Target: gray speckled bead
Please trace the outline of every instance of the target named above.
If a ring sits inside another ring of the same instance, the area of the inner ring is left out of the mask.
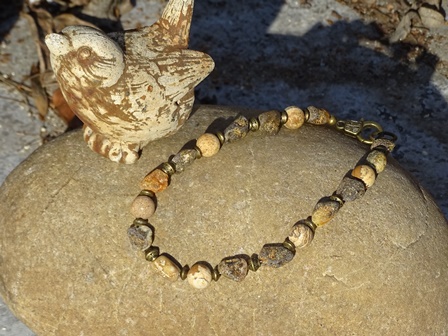
[[[153,231],[148,225],[134,223],[132,226],[130,226],[127,232],[131,243],[133,246],[140,250],[144,250],[148,249],[151,245],[153,241]]]
[[[288,249],[281,244],[265,244],[259,254],[259,259],[262,266],[267,266],[271,267],[278,268],[284,265],[292,260],[294,256],[294,252]]]
[[[295,246],[297,248],[302,248],[307,246],[310,244],[314,237],[314,231],[310,226],[305,223],[305,220],[301,220],[294,225],[288,238]]]
[[[387,157],[385,153],[379,150],[373,150],[366,156],[366,161],[373,166],[377,174],[381,173],[385,168],[387,164]]]
[[[198,151],[195,149],[184,149],[180,151],[169,161],[174,165],[176,172],[181,173],[186,167],[194,162],[194,161],[198,156]]]
[[[243,257],[237,256],[225,258],[218,264],[218,270],[220,274],[232,280],[239,282],[243,280],[246,276],[248,272],[248,265],[247,260]]]
[[[317,108],[313,106],[306,107],[309,114],[309,119],[308,117],[307,123],[313,124],[316,125],[323,125],[328,123],[330,119],[330,114],[325,109]]]
[[[344,202],[353,201],[358,198],[362,197],[365,193],[366,189],[365,184],[361,181],[357,179],[348,177],[347,176],[343,178],[336,191],[336,194],[340,196]]]
[[[311,216],[312,222],[318,226],[322,226],[328,222],[334,217],[341,206],[339,202],[326,198],[319,201],[316,205]]]
[[[241,115],[240,114],[224,131],[224,135],[225,141],[230,143],[231,142],[241,139],[245,137],[249,131],[249,122],[247,118]]]
[[[379,138],[374,140],[371,146],[371,149],[374,149],[378,147],[384,147],[388,152],[392,152],[395,147],[395,142],[389,139],[385,138]]]
[[[273,110],[271,111],[265,112],[259,115],[258,118],[260,124],[259,127],[259,131],[265,134],[270,135],[274,135],[278,133],[281,127],[281,113],[278,111]]]

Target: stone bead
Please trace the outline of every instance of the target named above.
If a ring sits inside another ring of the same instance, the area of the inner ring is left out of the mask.
[[[294,244],[296,248],[302,248],[307,246],[310,244],[314,237],[314,230],[308,225],[303,222],[305,221],[300,221],[294,225],[289,236],[288,237],[290,241]]]
[[[290,106],[285,109],[286,112],[288,116],[287,122],[283,125],[287,128],[290,129],[297,129],[301,127],[304,124],[305,120],[305,114],[302,109],[299,108],[295,106]]]
[[[151,191],[155,193],[165,190],[168,187],[169,183],[169,175],[164,172],[160,169],[155,169],[145,176],[145,178],[141,181],[140,185],[141,189]]]
[[[239,282],[243,280],[246,276],[248,272],[248,262],[244,257],[234,256],[235,257],[224,258],[218,265],[218,270],[220,274],[234,281]]]
[[[312,222],[318,226],[322,226],[328,222],[334,217],[342,205],[338,202],[327,198],[319,201],[316,205],[313,211],[311,218]]]
[[[196,144],[202,155],[202,156],[206,157],[210,157],[218,153],[220,149],[221,145],[219,138],[214,134],[208,133],[204,133],[206,134],[203,134],[197,139]]]
[[[249,122],[247,118],[241,115],[240,114],[224,131],[224,135],[225,141],[230,143],[243,138],[246,136],[249,131]]]
[[[179,278],[180,274],[180,269],[178,265],[170,258],[166,255],[162,254],[152,263],[153,267],[156,271],[162,275],[162,277],[167,278],[171,281],[175,281]]]
[[[177,173],[183,172],[186,167],[194,162],[198,157],[198,151],[195,149],[184,149],[180,151],[169,161],[174,165],[174,166]]]
[[[148,219],[153,215],[156,209],[156,206],[154,201],[151,197],[143,195],[140,195],[136,197],[132,203],[131,208],[131,214],[135,217],[137,218]]]
[[[259,254],[259,259],[262,266],[267,266],[271,267],[278,268],[284,265],[292,260],[294,256],[294,252],[288,249],[281,244],[265,244]]]
[[[370,164],[375,168],[377,174],[381,173],[385,168],[387,164],[387,157],[385,153],[379,150],[373,150],[366,156],[366,161]]]
[[[278,133],[281,127],[281,114],[279,111],[271,110],[273,111],[269,111],[262,113],[258,116],[258,120],[260,124],[259,127],[259,131],[265,134],[270,135],[274,135]]]
[[[388,152],[392,152],[395,147],[395,142],[389,139],[385,138],[379,138],[377,139],[376,139],[372,142],[371,149],[374,149],[378,147],[384,147]]]
[[[311,124],[318,125],[322,125],[327,124],[330,120],[330,114],[324,109],[317,108],[313,106],[309,106],[307,109],[309,116],[307,122]]]
[[[361,181],[347,176],[343,178],[336,191],[336,194],[340,196],[344,202],[353,201],[361,197],[365,194],[366,189],[365,184]]]
[[[154,236],[153,231],[149,226],[143,224],[139,224],[136,220],[133,225],[128,228],[127,233],[130,241],[133,246],[140,250],[144,250],[148,249],[151,245],[153,241]]]
[[[187,280],[190,285],[195,288],[199,289],[203,289],[207,287],[209,287],[208,286],[212,280],[212,272],[208,266],[202,263],[198,262],[192,266],[188,272],[187,276]]]
[[[353,170],[351,174],[355,177],[363,181],[368,189],[370,187],[374,184],[376,178],[376,174],[374,169],[371,167],[367,165],[357,165]]]

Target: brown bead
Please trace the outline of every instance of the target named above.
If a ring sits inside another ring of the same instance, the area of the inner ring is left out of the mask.
[[[366,189],[365,184],[361,181],[347,176],[343,178],[336,191],[336,194],[341,197],[344,202],[353,201],[361,197],[365,194]]]
[[[154,269],[160,274],[164,277],[174,282],[175,281],[179,278],[180,274],[180,269],[178,265],[170,258],[167,256],[162,254],[158,258],[154,260],[152,264]]]
[[[381,173],[385,168],[387,164],[387,157],[385,153],[379,150],[373,150],[366,156],[366,161],[370,164],[375,168],[377,174]]]
[[[243,138],[246,136],[249,130],[249,122],[247,118],[241,115],[240,114],[224,131],[224,135],[225,141],[230,143]]]
[[[294,225],[289,236],[288,237],[290,241],[294,244],[296,248],[301,248],[305,247],[310,244],[314,237],[314,231],[310,226],[305,223],[305,220],[300,221]]]
[[[140,195],[136,197],[132,203],[131,208],[131,214],[135,217],[137,218],[148,219],[153,215],[156,209],[156,206],[154,201],[151,197],[143,195]]]
[[[389,139],[385,138],[379,138],[374,140],[371,146],[371,149],[374,149],[378,147],[384,147],[388,152],[392,152],[395,147],[395,142]]]
[[[148,249],[151,245],[153,241],[153,230],[148,226],[143,224],[135,223],[131,226],[130,226],[127,232],[131,243],[133,246],[140,250],[144,250]]]
[[[305,114],[302,109],[299,108],[295,106],[290,106],[285,109],[286,112],[288,116],[287,120],[284,126],[289,129],[297,129],[301,127],[304,124],[305,120]]]
[[[281,244],[265,244],[259,254],[259,259],[262,266],[267,266],[276,268],[280,267],[284,265],[292,260],[294,256],[294,252],[288,249]]]
[[[220,149],[221,145],[219,138],[214,134],[209,133],[205,133],[200,136],[197,140],[196,145],[201,152],[202,156],[206,157],[210,157],[218,153]]]
[[[140,185],[141,189],[151,191],[155,193],[165,190],[168,187],[169,183],[169,175],[164,172],[160,169],[155,169],[147,175],[145,177],[141,182]]]
[[[234,281],[239,282],[243,280],[246,276],[248,272],[248,262],[244,257],[234,256],[235,257],[224,258],[218,265],[218,270],[220,274]]]
[[[260,124],[259,127],[259,131],[265,134],[270,135],[274,135],[278,133],[280,129],[281,125],[281,113],[278,111],[273,110],[271,111],[265,112],[261,114],[258,116],[258,120]]]
[[[208,266],[202,263],[198,262],[191,267],[187,274],[187,280],[190,285],[195,288],[199,289],[203,289],[207,287],[209,287],[208,286],[212,280],[212,272]]]
[[[322,125],[327,124],[330,120],[330,114],[324,109],[317,108],[313,106],[309,106],[307,109],[308,113],[309,113],[309,117],[307,121],[308,123],[316,125]]]
[[[363,181],[368,189],[370,187],[374,184],[376,178],[376,174],[373,168],[367,165],[357,165],[353,170],[351,174],[355,177]]]
[[[186,167],[194,162],[198,157],[198,151],[195,149],[184,149],[180,151],[170,160],[170,163],[174,165],[176,172],[179,173],[183,171]]]
[[[311,218],[312,222],[318,226],[322,226],[328,222],[334,217],[341,206],[339,202],[326,198],[319,201],[316,205],[313,211]]]

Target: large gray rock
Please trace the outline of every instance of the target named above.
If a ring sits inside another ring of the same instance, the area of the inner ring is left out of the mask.
[[[127,209],[139,190],[139,181],[146,173],[180,149],[185,142],[202,134],[213,120],[233,116],[240,111],[215,107],[201,107],[176,135],[150,143],[137,164],[129,166],[114,164],[90,151],[78,131],[63,136],[36,151],[9,176],[0,190],[0,293],[13,312],[39,335],[182,335],[211,334],[221,335],[334,334],[404,335],[443,334],[448,332],[448,224],[429,195],[416,184],[393,160],[362,199],[344,205],[334,220],[318,230],[311,246],[299,251],[292,262],[279,269],[262,268],[239,284],[223,278],[201,292],[180,280],[173,283],[161,278],[129,244],[126,231],[133,219]],[[324,128],[305,126],[297,131],[283,130],[275,137],[262,137],[252,134],[243,140],[225,146],[217,156],[198,160],[182,174],[174,176],[170,188],[158,195],[158,209],[151,222],[156,228],[155,244],[185,264],[205,259],[215,266],[225,256],[258,253],[264,243],[282,242],[295,222],[309,215],[317,200],[332,193],[345,173],[355,165],[366,149],[351,139]]]

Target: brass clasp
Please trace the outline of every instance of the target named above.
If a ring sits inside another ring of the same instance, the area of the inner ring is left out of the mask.
[[[359,120],[341,120],[337,121],[335,125],[336,129],[344,133],[344,134],[355,138],[362,143],[367,144],[372,144],[374,139],[379,133],[383,132],[383,128],[379,123],[372,121],[365,121],[363,119]]]

